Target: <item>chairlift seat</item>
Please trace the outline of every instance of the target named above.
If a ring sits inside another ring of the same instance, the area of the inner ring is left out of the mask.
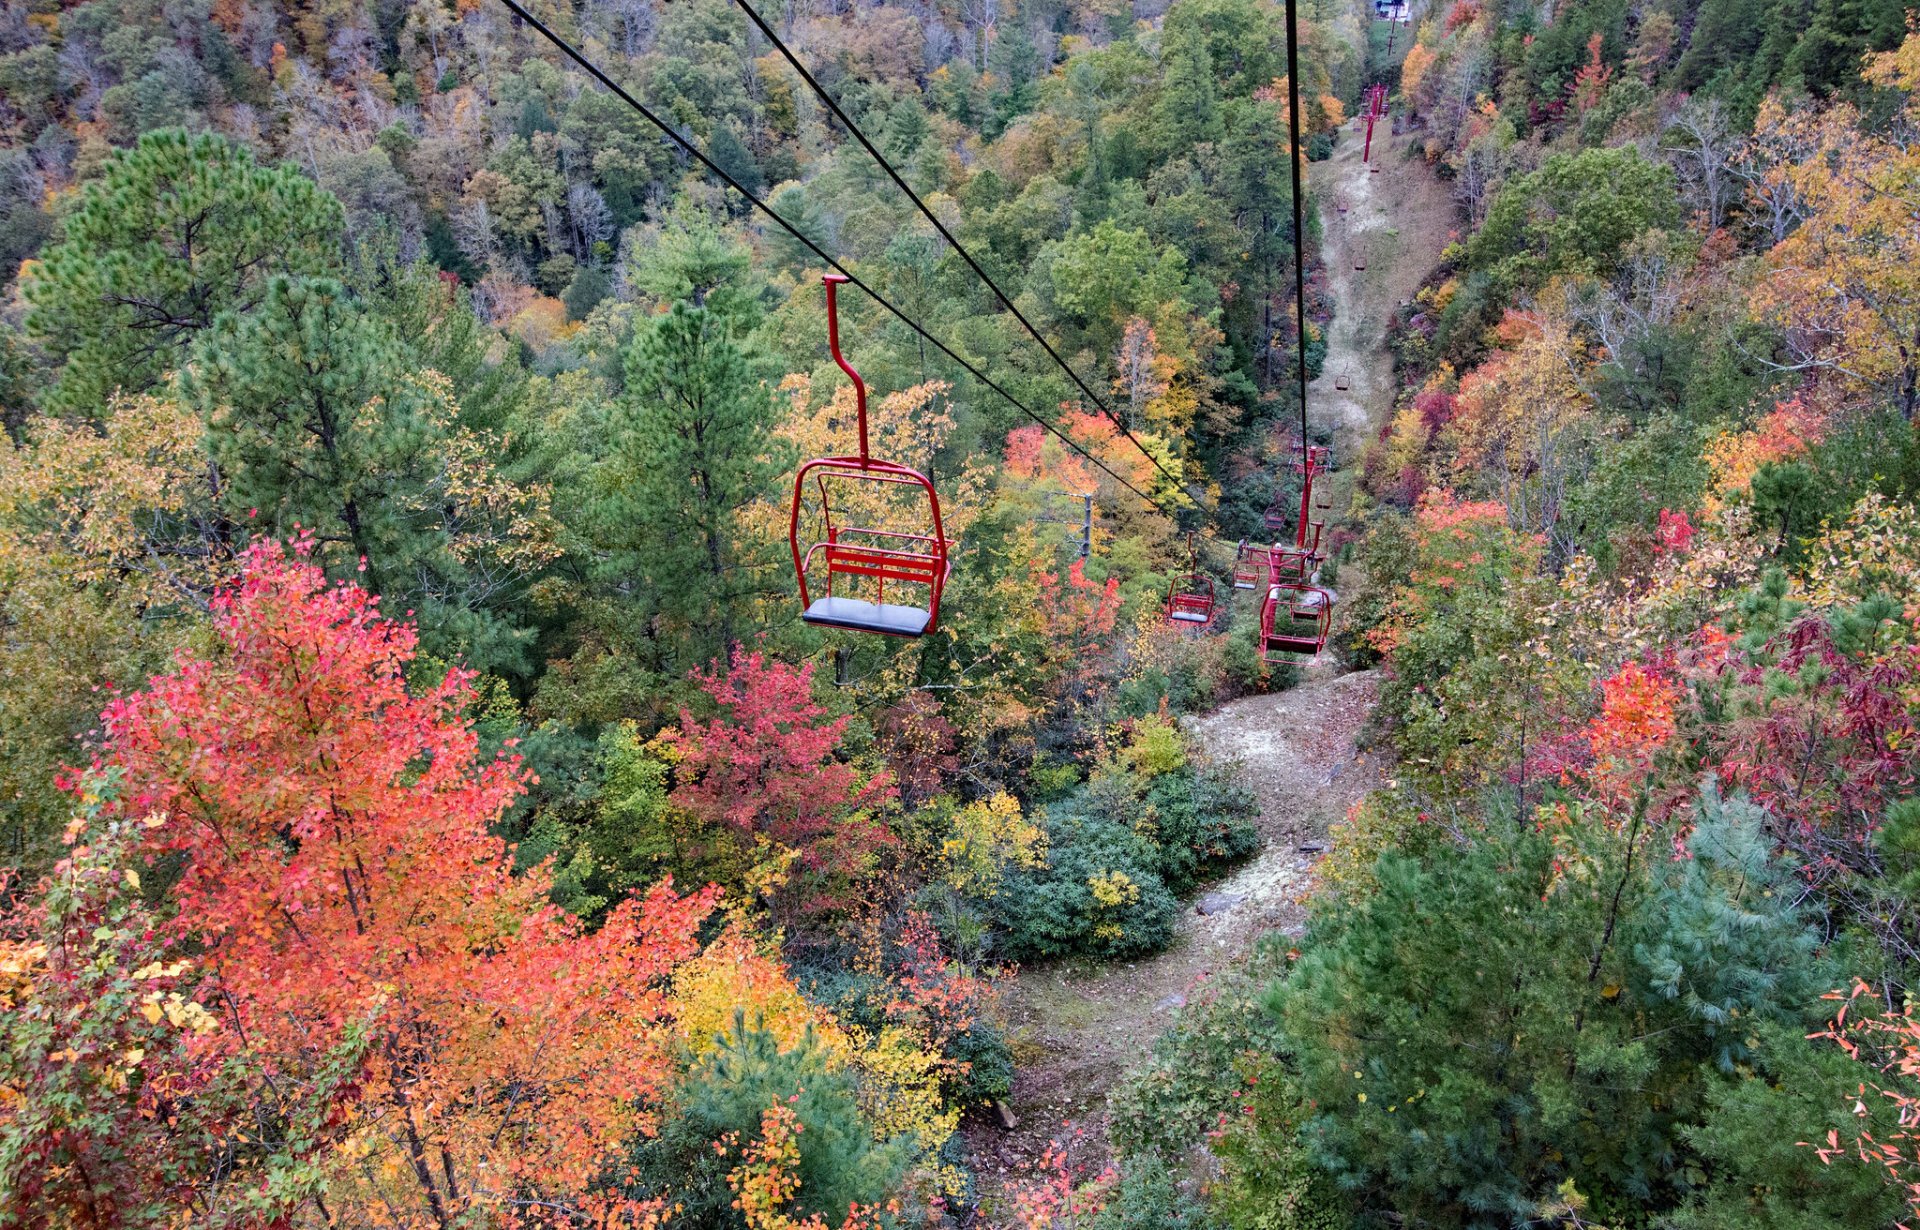
[[[813,601],[802,615],[804,622],[819,626],[917,639],[925,633],[931,618],[928,611],[914,607],[836,596],[826,596]]]
[[[1204,625],[1212,621],[1215,606],[1214,585],[1211,577],[1197,570],[1177,578],[1170,584],[1165,604],[1165,616],[1170,622]]]
[[[856,393],[859,454],[818,458],[804,463],[795,474],[789,525],[789,542],[800,594],[803,622],[818,626],[916,639],[937,628],[952,546],[944,531],[939,500],[932,481],[917,469],[871,456],[868,445],[867,394],[865,383],[840,351],[836,289],[848,278],[830,273],[825,278],[829,346],[836,363],[853,383]],[[919,504],[925,520],[918,526],[898,521],[898,509],[887,513],[890,526],[853,527],[842,523],[840,501],[853,482],[906,490],[905,502]],[[801,527],[810,477],[817,495],[819,540],[802,547]],[[925,587],[925,607],[887,602],[889,582]],[[820,596],[814,597],[808,574],[825,563]]]

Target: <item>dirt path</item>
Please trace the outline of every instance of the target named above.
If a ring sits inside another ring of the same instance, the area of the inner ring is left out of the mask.
[[[1070,1122],[1090,1131],[1092,1147],[1103,1148],[1108,1092],[1125,1073],[1139,1065],[1181,1006],[1269,931],[1295,929],[1304,921],[1303,897],[1329,826],[1379,781],[1378,768],[1356,752],[1355,740],[1376,699],[1378,678],[1372,671],[1340,675],[1324,656],[1287,692],[1242,698],[1187,724],[1210,758],[1237,763],[1259,801],[1262,853],[1186,905],[1173,945],[1148,959],[1119,964],[1067,963],[1022,972],[1007,990],[1006,1007],[1018,1069],[1010,1105],[1017,1126],[971,1123],[965,1130],[981,1201],[979,1227],[999,1225],[1007,1190],[1031,1178],[1036,1159]],[[1393,375],[1384,336],[1392,309],[1412,295],[1446,243],[1454,214],[1443,187],[1421,166],[1403,160],[1407,139],[1387,137],[1379,174],[1367,171],[1357,139],[1343,139],[1332,159],[1312,166],[1310,182],[1323,201],[1328,277],[1336,308],[1324,374],[1310,389],[1310,412],[1335,427],[1334,509],[1345,508],[1354,459],[1393,406]],[[1355,248],[1364,249],[1366,271],[1352,269]],[[1331,204],[1337,194],[1349,205],[1343,216]],[[1334,387],[1344,370],[1352,387]]]
[[[1357,460],[1369,430],[1377,431],[1391,409],[1394,394],[1392,364],[1385,340],[1392,310],[1411,299],[1449,239],[1456,217],[1444,185],[1416,160],[1408,160],[1409,137],[1383,136],[1385,125],[1375,131],[1377,173],[1361,161],[1363,133],[1349,123],[1332,158],[1310,167],[1310,190],[1318,199],[1324,234],[1323,258],[1336,313],[1327,337],[1328,349],[1321,377],[1309,387],[1309,409],[1314,421],[1335,427],[1336,458]],[[1349,390],[1335,387],[1342,373],[1351,379]],[[1353,269],[1355,254],[1364,257],[1365,271]],[[1336,202],[1347,204],[1346,213],[1338,212]]]
[[[1377,694],[1377,674],[1363,672],[1317,679],[1285,692],[1242,698],[1188,724],[1190,730],[1214,760],[1238,762],[1260,805],[1261,853],[1186,904],[1172,946],[1148,959],[1114,964],[1064,963],[1019,974],[1007,994],[1006,1005],[1018,1069],[1011,1104],[1018,1125],[1011,1132],[985,1123],[967,1128],[976,1177],[986,1194],[1030,1176],[1032,1163],[1070,1120],[1103,1139],[1108,1091],[1122,1075],[1142,1062],[1177,1010],[1216,973],[1237,964],[1259,937],[1271,931],[1297,929],[1304,920],[1303,896],[1329,825],[1378,782],[1375,766],[1355,753],[1355,738]]]

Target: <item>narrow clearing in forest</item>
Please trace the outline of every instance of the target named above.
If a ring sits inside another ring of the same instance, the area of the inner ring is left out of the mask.
[[[1177,1010],[1215,974],[1236,964],[1257,938],[1271,930],[1297,928],[1306,916],[1300,902],[1329,825],[1378,782],[1378,769],[1355,751],[1355,739],[1378,694],[1373,672],[1340,675],[1323,657],[1290,691],[1241,698],[1187,724],[1210,758],[1237,762],[1259,801],[1262,850],[1256,857],[1187,903],[1173,945],[1145,960],[1107,964],[1071,962],[1023,971],[1005,991],[1018,1071],[1010,1104],[1016,1128],[973,1122],[966,1129],[984,1213],[977,1226],[1001,1224],[1005,1191],[1031,1177],[1042,1153],[1069,1120],[1092,1133],[1091,1147],[1103,1150],[1108,1091],[1142,1061]],[[1405,160],[1408,140],[1375,133],[1389,144],[1376,175],[1361,162],[1358,135],[1348,131],[1331,159],[1310,167],[1310,184],[1322,203],[1328,287],[1336,305],[1322,377],[1309,390],[1314,422],[1332,425],[1340,471],[1333,476],[1332,507],[1343,508],[1364,441],[1391,410],[1393,379],[1385,338],[1390,313],[1414,293],[1446,242],[1455,217],[1444,189],[1418,160]],[[1366,271],[1352,269],[1355,245],[1364,248]],[[1353,387],[1340,392],[1334,378],[1345,371]],[[1344,216],[1332,204],[1336,193],[1349,205]]]

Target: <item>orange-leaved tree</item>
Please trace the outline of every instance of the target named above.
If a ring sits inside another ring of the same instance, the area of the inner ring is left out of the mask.
[[[485,757],[463,712],[472,700],[471,675],[457,669],[417,695],[406,686],[416,635],[357,586],[328,583],[302,542],[251,546],[239,581],[213,602],[220,653],[181,659],[175,671],[107,709],[100,770],[118,783],[124,814],[147,819],[150,851],[180,860],[170,940],[202,955],[200,995],[220,1024],[197,1042],[247,1081],[254,1108],[239,1138],[286,1163],[262,1168],[262,1188],[278,1183],[325,1219],[324,1200],[378,1223],[402,1226],[517,1225],[565,1215],[605,1225],[651,1225],[659,1210],[601,1190],[600,1181],[626,1142],[650,1127],[648,1106],[673,1074],[671,972],[697,952],[696,929],[712,908],[711,893],[677,898],[668,884],[616,907],[593,934],[549,902],[545,868],[516,876],[510,849],[489,831],[531,777],[514,756]],[[280,1135],[290,1108],[320,1084],[336,1091],[328,1115],[306,1118],[304,1136]]]

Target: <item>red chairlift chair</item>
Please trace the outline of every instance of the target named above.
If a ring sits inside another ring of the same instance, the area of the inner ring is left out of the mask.
[[[1304,479],[1293,546],[1275,546],[1271,552],[1267,594],[1261,610],[1262,660],[1273,664],[1299,656],[1315,657],[1324,646],[1329,631],[1335,594],[1316,583],[1323,523],[1310,520],[1315,479],[1331,459],[1326,447],[1301,444],[1295,448],[1301,458],[1295,464]]]
[[[1269,549],[1251,545],[1243,538],[1237,546],[1233,577],[1233,585],[1236,590],[1256,590],[1269,576],[1271,565]]]
[[[1188,572],[1175,578],[1170,582],[1165,609],[1166,618],[1172,622],[1203,625],[1212,622],[1215,603],[1213,578],[1200,568],[1197,547],[1193,535],[1189,534],[1190,559]]]
[[[911,467],[869,456],[866,384],[842,355],[838,334],[836,289],[850,279],[841,274],[825,274],[829,343],[835,363],[849,376],[856,390],[859,454],[806,461],[796,473],[790,519],[790,545],[798,582],[804,621],[817,626],[911,638],[937,630],[942,595],[951,567],[938,496],[930,479]],[[836,514],[836,495],[843,505],[857,484],[877,484],[924,508],[924,522],[871,528],[840,524]],[[818,498],[819,539],[803,549],[799,540],[810,480]],[[925,604],[888,601],[888,582],[925,593]],[[818,597],[809,583],[810,570],[823,574]]]
[[[1270,664],[1289,661],[1298,656],[1314,657],[1324,648],[1330,630],[1331,612],[1335,598],[1332,591],[1311,583],[1273,581],[1262,609],[1261,626],[1263,660]]]

